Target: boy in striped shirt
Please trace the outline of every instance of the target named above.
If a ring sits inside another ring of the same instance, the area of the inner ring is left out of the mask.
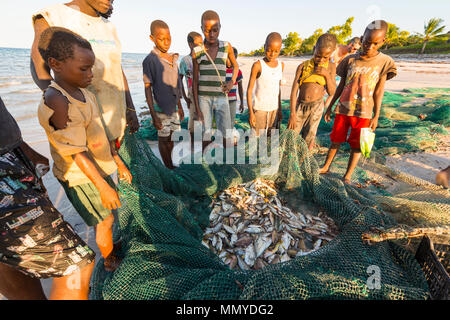
[[[222,134],[223,138],[225,148],[228,140],[231,146],[231,137],[227,137],[231,132],[231,128],[230,109],[228,99],[228,93],[233,87],[237,79],[239,67],[234,54],[233,48],[229,42],[221,41],[218,39],[221,27],[220,23],[220,19],[217,13],[213,11],[206,11],[201,17],[202,29],[205,39],[204,45],[194,48],[193,57],[193,91],[194,103],[197,114],[197,119],[203,122],[204,135],[203,140],[203,149],[210,143],[212,131],[213,113],[215,117],[217,128]],[[232,79],[226,83],[226,63],[229,58],[233,68],[233,72]]]
[[[236,112],[237,100],[237,91],[239,91],[240,105],[240,113],[242,113],[244,109],[243,88],[242,82],[243,78],[242,72],[239,68],[238,76],[236,82],[233,87],[228,94],[228,97],[230,109],[231,125],[232,129],[234,128]],[[228,58],[227,63],[227,69],[226,82],[232,80],[233,70],[232,65],[230,60]],[[233,48],[234,54],[237,59],[237,55],[238,57],[238,52],[236,48]]]

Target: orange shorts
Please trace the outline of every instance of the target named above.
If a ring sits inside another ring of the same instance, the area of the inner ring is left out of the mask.
[[[361,118],[354,116],[349,116],[338,114],[336,114],[335,118],[332,132],[330,136],[332,143],[340,143],[349,142],[351,149],[360,149],[360,134],[362,128],[368,128],[370,124],[370,119]],[[351,127],[350,134],[347,139],[348,132]]]

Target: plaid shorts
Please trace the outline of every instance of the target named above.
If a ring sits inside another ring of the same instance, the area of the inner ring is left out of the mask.
[[[0,262],[10,266],[34,278],[47,278],[67,276],[94,262],[95,254],[64,220],[62,215],[57,211],[49,199],[46,191],[34,173],[34,168],[24,155],[20,149],[16,149],[0,156]]]
[[[181,130],[180,118],[179,117],[178,112],[174,112],[173,114],[169,115],[166,114],[161,112],[156,112],[159,119],[161,120],[163,128],[161,128],[163,129],[158,131],[158,136],[162,138],[166,138],[171,136],[172,132]]]

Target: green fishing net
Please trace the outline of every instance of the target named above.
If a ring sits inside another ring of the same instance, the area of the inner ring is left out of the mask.
[[[439,142],[439,136],[448,134],[446,127],[450,126],[450,88],[428,88],[426,89],[406,89],[400,93],[386,92],[384,98],[375,141],[374,151],[384,155],[388,155],[409,152],[436,150]],[[317,135],[317,144],[327,147],[331,144],[329,138],[334,122],[326,123],[322,118]],[[142,138],[157,141],[157,132],[152,125],[151,120],[145,120],[141,132]],[[235,129],[249,130],[248,112],[236,115]],[[286,129],[290,113],[290,100],[282,100],[283,116],[281,129]],[[185,130],[189,121],[185,119],[181,125]],[[348,144],[343,144],[343,151],[349,150]]]
[[[337,238],[324,247],[306,256],[282,264],[272,265],[257,271],[245,271],[231,270],[216,256],[201,244],[203,230],[207,227],[210,210],[208,205],[216,192],[261,176],[261,165],[182,165],[174,171],[167,170],[153,153],[147,143],[137,136],[127,136],[120,154],[134,175],[133,185],[120,184],[123,207],[119,211],[120,234],[124,242],[122,265],[113,273],[106,273],[100,260],[93,275],[91,299],[174,299],[179,300],[230,299],[425,299],[428,295],[428,286],[420,267],[411,253],[393,242],[386,242],[370,246],[362,243],[361,234],[373,227],[391,227],[396,225],[395,220],[383,210],[370,192],[345,185],[339,179],[317,175],[318,164],[308,151],[305,142],[292,131],[285,130],[281,136],[281,161],[276,175],[262,177],[276,181],[281,189],[287,189],[301,199],[314,203],[325,211],[338,225],[341,231]],[[370,289],[368,282],[370,274],[368,270],[374,266],[381,269],[381,289]]]
[[[388,241],[371,245],[364,244],[360,236],[373,228],[389,229],[398,225],[399,217],[407,216],[416,223],[450,226],[448,195],[429,183],[383,166],[373,159],[355,169],[354,183],[363,183],[369,179],[368,172],[374,168],[407,187],[392,194],[376,187],[360,188],[344,184],[340,181],[348,160],[348,153],[341,152],[333,166],[333,173],[322,176],[317,173],[325,154],[310,154],[303,139],[286,128],[289,115],[289,101],[283,101],[283,119],[280,138],[280,160],[278,170],[271,176],[262,175],[263,164],[222,165],[214,164],[183,165],[172,171],[167,169],[153,153],[144,137],[156,136],[148,127],[135,135],[127,135],[119,153],[132,172],[134,179],[131,185],[121,182],[120,191],[123,206],[119,211],[119,229],[114,236],[123,238],[122,263],[114,273],[105,272],[101,258],[97,265],[91,283],[91,299],[110,300],[130,299],[135,300],[241,300],[366,299],[428,299],[429,293],[427,281],[413,254],[395,241]],[[253,180],[259,177],[275,181],[280,191],[316,206],[329,215],[338,225],[340,233],[333,241],[311,254],[255,271],[230,270],[218,257],[201,244],[203,232],[208,226],[211,200],[217,192]],[[384,111],[374,148],[382,153],[416,150],[432,146],[435,141],[433,125],[442,129],[441,119],[424,121],[415,118],[418,111],[408,113],[418,98],[423,99],[425,95],[433,94],[421,107],[432,114],[439,110],[436,100],[446,99],[449,90],[436,92],[415,91],[398,94],[386,94],[385,101],[387,108],[398,109],[389,113]],[[317,141],[323,146],[328,145],[332,124],[321,122]],[[370,269],[379,268],[381,276],[381,288],[370,287]],[[238,114],[235,128],[248,129],[248,114]]]

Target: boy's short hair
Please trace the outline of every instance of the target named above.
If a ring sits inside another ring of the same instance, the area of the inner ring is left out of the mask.
[[[373,21],[366,27],[365,32],[371,31],[382,30],[386,35],[388,28],[388,24],[386,21],[382,20],[376,20],[374,21]]]
[[[277,41],[282,42],[282,36],[277,32],[272,32],[267,36],[265,44],[267,45],[268,44],[274,41]]]
[[[90,43],[85,39],[79,35],[65,28],[57,27],[50,27],[44,31],[41,36],[38,45],[38,49],[42,57],[47,64],[50,57],[60,61],[64,61],[74,57],[74,45],[93,51]]]
[[[335,50],[335,49],[337,45],[337,38],[334,34],[326,33],[325,33],[318,38],[316,45],[317,49],[321,49],[326,48],[330,49]]]
[[[187,40],[189,44],[193,44],[195,39],[195,38],[199,37],[203,37],[197,32],[193,31],[194,32],[190,32],[187,37]]]
[[[211,20],[215,20],[219,22],[220,24],[220,18],[217,12],[216,12],[212,10],[206,10],[202,15],[201,19],[201,23],[203,26],[203,22],[206,21]]]
[[[238,55],[238,50],[234,47],[233,46],[233,51],[236,58]]]
[[[361,39],[359,37],[355,37],[351,39],[347,44],[348,45],[353,44],[357,45],[361,45]]]
[[[155,35],[156,31],[159,29],[168,29],[169,31],[169,26],[164,21],[160,20],[154,20],[151,24],[150,28],[151,34],[151,35]]]

